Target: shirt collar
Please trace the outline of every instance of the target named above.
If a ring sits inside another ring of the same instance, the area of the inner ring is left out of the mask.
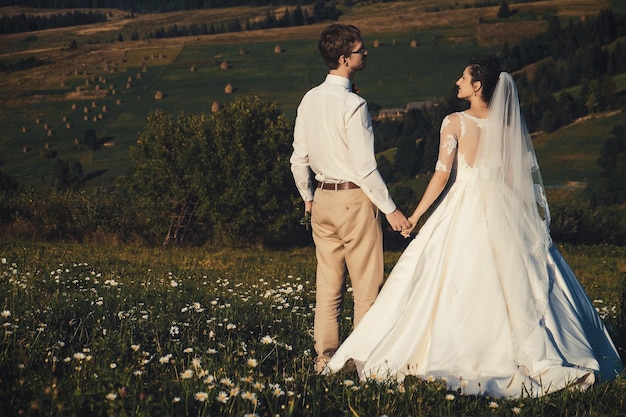
[[[326,82],[329,83],[337,85],[344,86],[348,91],[352,91],[351,81],[347,78],[340,76],[331,74],[327,74],[326,78]]]

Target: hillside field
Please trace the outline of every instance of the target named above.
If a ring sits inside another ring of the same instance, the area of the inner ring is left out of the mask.
[[[180,25],[227,22],[235,18],[253,18],[265,15],[268,8],[241,8],[129,16],[120,11],[107,11],[111,21],[105,23],[0,36],[0,61],[7,65],[32,57],[46,63],[31,69],[4,73],[0,83],[0,167],[26,185],[52,184],[52,168],[56,159],[80,160],[88,179],[87,187],[107,184],[128,170],[128,150],[143,127],[146,116],[158,109],[177,114],[181,112],[210,113],[214,101],[221,105],[238,96],[255,95],[273,101],[292,119],[301,96],[312,86],[322,81],[327,71],[317,52],[317,34],[327,23],[301,27],[176,38],[130,41],[132,32],[142,34],[175,24]],[[497,7],[470,7],[474,2],[432,1],[385,3],[365,3],[344,9],[340,22],[358,24],[370,49],[367,69],[356,77],[355,82],[372,109],[404,107],[409,102],[446,96],[469,57],[499,50],[506,39],[512,43],[545,30],[544,14],[553,11],[565,19],[579,19],[614,5],[608,1],[580,0],[554,0],[511,5],[518,11],[512,20],[497,20]],[[103,146],[94,151],[80,144],[87,129],[94,129]],[[595,136],[590,149],[576,149],[571,152],[595,153],[609,129]],[[554,175],[560,181],[579,181],[588,173]],[[0,8],[5,13],[48,13],[52,12],[12,8]],[[568,129],[573,132],[587,123],[580,123]],[[596,169],[587,162],[580,169]],[[228,84],[234,89],[232,93],[224,92]],[[417,41],[418,47],[411,47],[411,40]],[[73,39],[78,47],[69,48]],[[164,98],[154,99],[159,91]]]

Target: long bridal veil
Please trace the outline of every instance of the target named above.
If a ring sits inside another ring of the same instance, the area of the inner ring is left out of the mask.
[[[514,347],[520,346],[545,313],[548,301],[549,279],[546,260],[550,243],[548,230],[549,220],[549,210],[532,142],[522,116],[515,82],[510,74],[501,72],[491,101],[487,127],[481,137],[474,165],[475,173],[484,203],[491,246],[489,255],[495,259],[500,273],[502,290],[511,315]]]

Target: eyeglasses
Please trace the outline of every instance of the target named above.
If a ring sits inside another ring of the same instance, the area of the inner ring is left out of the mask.
[[[364,47],[363,47],[358,50],[349,52],[347,55],[356,54],[358,53],[359,54],[365,55],[368,51],[368,49]]]

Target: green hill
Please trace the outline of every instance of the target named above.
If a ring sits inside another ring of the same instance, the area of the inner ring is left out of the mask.
[[[241,8],[129,16],[119,11],[110,11],[111,21],[100,24],[0,36],[0,61],[7,65],[30,59],[42,64],[29,69],[4,73],[0,84],[0,167],[22,183],[30,185],[51,184],[53,163],[58,158],[80,161],[89,179],[87,187],[109,183],[128,169],[128,147],[134,143],[147,115],[158,110],[173,112],[210,112],[214,103],[222,105],[237,96],[254,95],[275,101],[288,116],[293,117],[300,98],[311,86],[321,82],[326,72],[316,47],[317,34],[326,23],[301,27],[187,37],[130,41],[132,33],[144,33],[172,25],[226,21],[236,17],[262,16],[269,8]],[[355,81],[373,109],[403,107],[409,102],[445,96],[470,56],[500,49],[504,41],[515,42],[545,30],[541,15],[556,10],[560,18],[576,19],[597,13],[600,6],[610,7],[610,2],[560,0],[514,4],[518,12],[512,20],[496,19],[498,7],[474,7],[474,2],[443,1],[381,3],[359,2],[353,6],[343,6],[341,22],[358,24],[370,49],[367,70],[359,74]],[[81,143],[86,130],[95,130],[101,146],[94,151]],[[579,181],[586,173],[570,174],[564,171],[553,176],[560,181]],[[34,11],[14,8],[0,8],[6,14]],[[574,131],[586,124],[581,123],[568,129]],[[230,93],[224,92],[228,84],[234,90]],[[594,168],[587,164],[581,170]]]

